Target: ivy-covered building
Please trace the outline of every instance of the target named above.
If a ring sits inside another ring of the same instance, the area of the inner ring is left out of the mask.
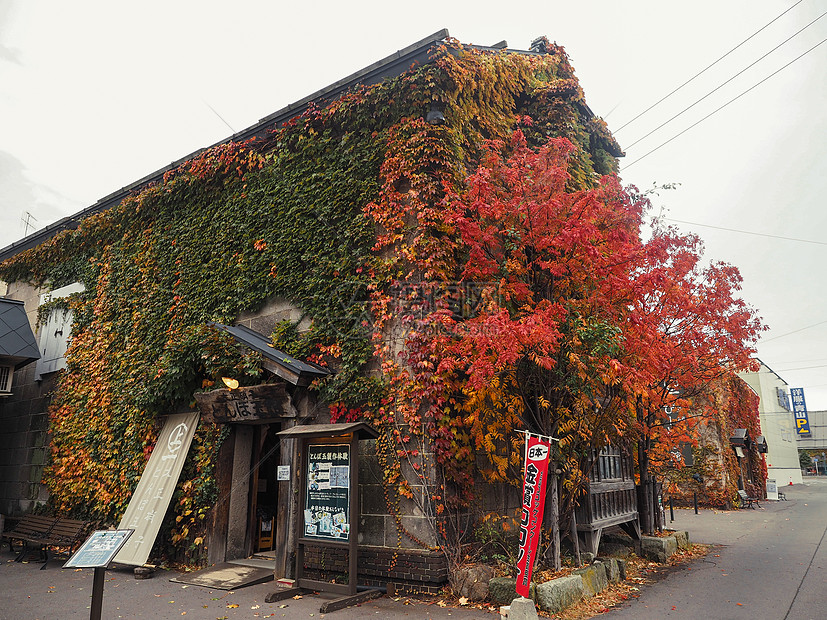
[[[434,213],[449,188],[459,183],[484,153],[487,140],[506,140],[518,126],[533,146],[563,136],[576,146],[569,165],[572,187],[588,187],[615,170],[621,152],[602,120],[591,112],[563,48],[539,38],[528,51],[460,45],[444,30],[271,115],[221,142],[187,157],[0,251],[0,276],[8,285],[7,298],[22,301],[38,333],[42,360],[15,373],[12,400],[0,401],[0,426],[14,416],[28,443],[49,447],[43,476],[0,504],[13,517],[36,501],[61,514],[117,525],[126,508],[166,415],[198,410],[202,417],[152,556],[213,563],[246,556],[262,548],[274,547],[282,574],[289,574],[297,506],[277,468],[292,465],[299,456],[274,435],[297,424],[364,420],[379,432],[378,440],[364,442],[359,495],[361,552],[366,559],[360,581],[388,581],[421,589],[443,584],[447,573],[442,540],[463,530],[444,518],[446,508],[462,507],[466,513],[515,508],[514,493],[495,489],[470,501],[475,448],[460,420],[423,414],[424,395],[406,383],[405,335],[412,326],[400,308],[435,291],[422,283],[450,281],[450,274],[439,272],[437,239],[446,233]],[[336,558],[308,555],[311,569],[335,568]]]
[[[686,424],[685,441],[679,444],[678,449],[659,451],[657,462],[658,478],[663,481],[664,496],[673,500],[676,505],[691,505],[696,500],[700,505],[731,509],[739,489],[746,490],[750,497],[766,497],[767,466],[765,457],[767,446],[758,412],[759,397],[745,381],[736,375],[715,381],[706,394],[695,398],[695,409],[672,408],[668,413],[669,423]],[[712,416],[698,414],[704,407],[714,412]]]

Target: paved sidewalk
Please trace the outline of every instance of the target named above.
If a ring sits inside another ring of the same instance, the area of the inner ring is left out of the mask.
[[[149,580],[135,580],[130,570],[109,570],[105,584],[102,617],[108,619],[197,620],[275,618],[326,618],[338,620],[350,620],[360,618],[427,620],[499,620],[498,613],[475,609],[440,607],[434,602],[410,602],[410,599],[382,597],[357,607],[321,614],[318,609],[325,599],[336,598],[332,596],[313,595],[272,603],[265,603],[265,596],[275,588],[273,582],[260,584],[229,592],[169,582],[178,573],[159,571]],[[0,554],[0,620],[56,620],[89,618],[93,569],[61,569],[62,562],[52,560],[44,570],[39,570],[42,565],[34,562],[15,564],[6,544]]]
[[[805,483],[784,488],[789,501],[760,501],[761,508],[730,511],[701,510],[697,516],[692,509],[676,510],[672,528],[689,531],[691,541],[716,545],[708,556],[686,567],[671,572],[663,580],[641,589],[640,596],[607,614],[608,619],[674,618],[728,620],[813,620],[827,617],[824,609],[827,575],[827,478],[806,478]]]

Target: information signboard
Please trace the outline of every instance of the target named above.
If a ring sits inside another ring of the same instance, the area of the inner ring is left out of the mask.
[[[129,529],[120,529],[116,530],[102,530],[94,531],[91,535],[69,559],[62,568],[106,568],[113,561],[114,557],[135,530]]]
[[[303,517],[304,525],[303,531],[305,537],[310,538],[339,540],[345,542],[349,540],[350,526],[349,520],[350,508],[350,444],[312,444],[307,446],[307,464],[305,508]]]

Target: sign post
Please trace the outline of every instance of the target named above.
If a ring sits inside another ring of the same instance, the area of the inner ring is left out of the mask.
[[[112,562],[115,556],[135,530],[129,529],[121,529],[117,530],[103,530],[95,531],[68,560],[62,568],[94,568],[94,574],[90,614],[90,620],[101,620],[104,582],[106,570]]]
[[[529,598],[531,578],[537,546],[540,539],[544,508],[551,438],[526,433],[525,464],[523,480],[521,520],[519,539],[520,544],[517,562],[517,573],[516,593],[523,597]]]

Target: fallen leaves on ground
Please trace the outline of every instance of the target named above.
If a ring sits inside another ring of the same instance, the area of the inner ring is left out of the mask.
[[[698,544],[693,544],[691,551],[679,552],[672,556],[668,564],[657,564],[633,555],[626,559],[627,580],[621,583],[612,584],[600,594],[584,599],[558,614],[552,615],[540,611],[539,616],[552,618],[556,620],[586,620],[602,613],[631,599],[639,596],[640,586],[654,583],[660,575],[670,568],[675,567],[683,567],[692,561],[706,556],[709,552],[711,546]]]

